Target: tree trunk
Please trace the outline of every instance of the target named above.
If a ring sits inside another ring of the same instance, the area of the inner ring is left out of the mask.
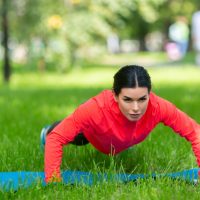
[[[4,53],[3,68],[3,74],[4,80],[5,82],[9,82],[11,71],[10,61],[9,57],[9,53],[8,42],[9,38],[8,29],[8,4],[7,0],[3,0],[2,5],[2,27],[3,37],[2,44],[4,49]]]

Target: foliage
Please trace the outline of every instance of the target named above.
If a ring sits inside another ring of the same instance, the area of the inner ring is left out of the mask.
[[[175,1],[161,0],[158,1],[152,0],[141,1],[137,0],[127,0],[123,1],[117,0],[110,0],[112,1],[102,0],[95,1],[89,0],[85,1],[81,0],[77,1],[67,0],[61,2],[59,1],[47,0],[49,1],[39,0],[34,1],[28,0],[21,0],[17,1],[13,1],[10,5],[10,21],[12,24],[12,29],[13,37],[18,38],[19,41],[29,40],[33,37],[38,35],[41,36],[43,32],[48,32],[47,23],[48,18],[55,14],[59,15],[63,18],[65,29],[68,29],[67,37],[69,33],[81,36],[80,33],[85,34],[103,35],[104,39],[108,33],[109,28],[113,28],[120,33],[120,29],[124,29],[126,37],[140,37],[140,33],[137,29],[149,24],[155,29],[161,29],[161,24],[165,25],[165,21],[172,21],[174,17],[181,14],[186,16],[190,21],[191,17],[191,14],[195,11],[197,2],[196,0],[189,1],[189,0],[182,1],[174,0]],[[153,29],[150,27],[146,29],[146,33]],[[80,39],[76,37],[77,44]],[[81,31],[77,31],[80,26]],[[89,36],[86,36],[85,42],[86,41]],[[81,17],[83,21],[80,22]],[[138,26],[139,23],[142,26]]]
[[[107,37],[112,33],[116,33],[121,40],[126,39],[135,39],[139,40],[144,50],[144,40],[147,34],[154,31],[159,31],[166,35],[170,24],[172,23],[177,15],[182,15],[186,16],[190,25],[192,13],[197,9],[198,0],[186,0],[182,1],[176,0],[146,0],[142,1],[138,0],[86,0],[65,0],[61,1],[45,0],[16,0],[14,1],[9,1],[9,13],[11,50],[17,47],[19,44],[27,50],[26,55],[28,57],[29,63],[35,61],[35,64],[40,70],[46,67],[49,63],[61,71],[65,71],[69,68],[77,64],[77,60],[81,57],[82,54],[90,56],[94,53],[93,47],[98,46],[100,52],[99,44],[105,46]]]

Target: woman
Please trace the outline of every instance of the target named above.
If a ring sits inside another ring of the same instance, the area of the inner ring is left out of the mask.
[[[181,136],[186,138],[191,144],[199,166],[200,166],[200,125],[184,113],[178,109],[171,103],[154,94],[151,90],[151,80],[147,71],[141,66],[130,65],[121,68],[114,76],[113,90],[105,90],[78,107],[72,114],[60,122],[48,127],[44,128],[41,135],[44,136],[48,133],[45,146],[45,176],[46,182],[53,182],[61,180],[60,172],[60,168],[62,156],[62,146],[71,143],[78,145],[83,145],[89,142],[98,150],[103,153],[114,155],[130,147],[143,141],[157,124],[161,122],[170,127]]]

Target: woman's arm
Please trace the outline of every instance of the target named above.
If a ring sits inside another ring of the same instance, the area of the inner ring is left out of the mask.
[[[171,103],[161,98],[159,100],[159,104],[161,120],[164,124],[170,127],[177,133],[181,136],[185,138],[191,143],[193,151],[195,155],[197,160],[198,166],[200,166],[200,125],[194,120],[185,113],[180,110],[177,108]]]
[[[52,132],[47,135],[45,147],[45,178],[46,182],[56,182],[61,181],[60,166],[62,161],[63,147],[63,146],[68,144],[69,142],[74,140],[75,136],[81,132],[84,132],[85,128],[87,128],[88,125],[91,117],[91,111],[94,111],[95,107],[95,105],[94,101],[89,100],[83,104],[78,107],[73,114],[66,118],[53,129]]]

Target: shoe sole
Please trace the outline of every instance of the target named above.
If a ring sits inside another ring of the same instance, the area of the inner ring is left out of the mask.
[[[40,136],[40,139],[41,149],[44,150],[45,142],[46,144],[46,136],[48,132],[48,128],[51,126],[48,125],[46,126],[43,128],[42,128]]]

